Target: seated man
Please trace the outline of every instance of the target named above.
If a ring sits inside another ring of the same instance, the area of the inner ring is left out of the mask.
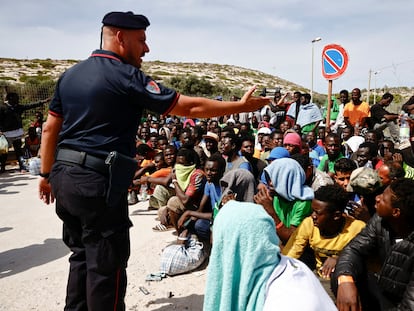
[[[379,159],[378,158],[378,146],[371,142],[365,142],[361,144],[360,144],[356,152],[356,160],[358,167],[366,167],[376,169],[377,169],[384,163]]]
[[[361,221],[344,214],[345,207],[348,202],[348,195],[345,190],[338,185],[329,185],[320,187],[315,193],[315,197],[312,202],[312,215],[304,219],[298,228],[291,236],[288,242],[282,251],[283,255],[299,259],[308,245],[314,252],[316,263],[317,274],[324,279],[329,279],[332,272],[335,268],[337,258],[343,248],[365,227],[365,223]]]
[[[204,188],[204,194],[202,198],[198,210],[186,210],[181,216],[178,221],[178,226],[179,230],[183,230],[189,228],[191,232],[193,232],[202,240],[210,240],[210,221],[212,218],[212,210],[220,201],[222,193],[221,191],[220,180],[223,176],[225,169],[226,163],[220,154],[216,153],[206,160],[204,170],[207,181]]]
[[[241,146],[240,138],[239,140],[235,134],[229,133],[226,137],[223,137],[222,142],[222,153],[227,157],[226,172],[231,170],[240,168],[245,169],[252,172],[251,164],[245,157],[238,154]]]
[[[404,178],[392,182],[383,193],[376,198],[376,213],[361,232],[345,247],[338,258],[336,267],[331,279],[332,288],[337,298],[337,306],[340,311],[347,310],[374,310],[414,310],[413,286],[414,274],[414,215],[413,211],[414,201],[414,181]],[[380,260],[381,269],[375,277],[367,267],[367,259],[370,255]]]
[[[146,174],[139,179],[133,181],[133,185],[141,185],[141,191],[144,187],[144,189],[148,189],[146,194],[152,195],[155,189],[158,185],[149,182],[150,178],[155,180],[158,178],[164,178],[170,175],[172,171],[172,168],[168,166],[168,165],[165,161],[163,152],[160,152],[154,156],[154,160],[153,162],[155,166],[155,171],[151,174]],[[151,200],[149,205],[148,210],[154,209],[158,209],[159,206],[155,205],[156,206],[151,206]]]
[[[333,176],[335,172],[334,167],[335,162],[344,157],[341,151],[341,143],[340,138],[337,134],[333,133],[329,133],[325,138],[325,146],[327,154],[322,157],[319,165],[318,169],[329,174],[329,175]]]
[[[350,178],[352,173],[357,167],[356,163],[350,159],[346,158],[342,158],[335,162],[334,167],[334,172],[335,170],[334,177],[333,177],[336,184],[340,186],[346,191],[348,185],[350,181]]]
[[[199,159],[197,153],[192,149],[188,149],[183,147],[178,150],[175,171],[171,175],[171,184],[175,190],[175,195],[170,198],[167,203],[166,209],[160,209],[160,215],[161,223],[166,222],[164,225],[172,225],[178,233],[178,218],[187,210],[196,210],[199,206],[203,193],[206,180],[205,174],[199,167]],[[157,230],[158,227],[154,227],[154,231],[164,231],[162,230]]]
[[[171,173],[176,161],[177,149],[172,145],[168,145],[163,152],[163,156],[164,160],[169,172],[168,174],[165,174],[167,170],[163,170],[161,173],[157,173],[153,175],[141,177],[140,182],[141,184],[145,183],[149,183],[154,189],[152,194],[149,199],[149,209],[158,209],[161,207],[166,206],[168,199],[174,195],[175,195],[174,189],[170,187],[171,181]]]
[[[388,112],[385,108],[389,106],[393,100],[393,95],[389,93],[385,93],[380,101],[371,107],[371,120],[373,124],[373,129],[381,132],[388,127],[389,132],[394,143],[399,141],[399,128],[397,122],[399,116],[395,113]]]

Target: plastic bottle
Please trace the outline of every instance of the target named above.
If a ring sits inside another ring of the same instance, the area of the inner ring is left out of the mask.
[[[402,113],[400,117],[400,124],[399,135],[400,143],[404,142],[409,141],[410,135],[410,129],[409,125],[407,121],[408,115],[407,113]]]
[[[147,186],[146,184],[142,184],[140,188],[140,193],[141,201],[146,201],[148,196],[147,195]]]

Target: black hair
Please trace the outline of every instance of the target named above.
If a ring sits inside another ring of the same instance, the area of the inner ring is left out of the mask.
[[[405,112],[409,113],[408,105],[409,106],[413,104],[414,104],[414,95],[412,96],[408,99],[406,103],[404,103],[401,109]]]
[[[226,126],[221,129],[221,133],[225,132],[229,132],[230,133],[235,134],[234,128],[230,126]]]
[[[241,144],[245,141],[249,141],[253,143],[254,145],[255,141],[255,138],[253,136],[249,135],[247,135],[240,137],[240,139]]]
[[[376,144],[371,142],[364,142],[359,145],[358,149],[364,148],[368,148],[369,149],[369,153],[371,157],[376,157],[378,153],[378,148]]]
[[[198,155],[194,149],[190,149],[185,147],[181,147],[178,151],[177,153],[177,157],[182,156],[185,158],[187,163],[196,165],[196,169],[200,167],[200,160]]]
[[[276,129],[272,131],[270,135],[271,139],[274,139],[275,135],[278,134],[283,134],[283,133],[280,129]]]
[[[295,91],[293,94],[298,96],[299,97],[303,94],[299,91]]]
[[[337,172],[351,172],[357,168],[357,167],[356,163],[352,160],[347,158],[342,158],[338,160],[337,160],[334,165],[334,171]]]
[[[340,136],[336,133],[331,132],[329,133],[325,136],[325,141],[329,138],[333,138],[338,140],[341,141]]]
[[[349,93],[348,90],[344,89],[342,90],[341,90],[339,94],[344,94],[348,97],[349,97]]]
[[[202,135],[206,134],[206,130],[205,132],[204,130],[200,125],[196,125],[194,128],[194,137],[199,140],[203,139],[202,138]]]
[[[158,135],[157,137],[157,141],[164,140],[168,141],[168,138],[164,135]]]
[[[177,147],[176,149],[175,145],[167,145],[164,151],[168,149],[169,149],[173,150],[176,155],[177,152]]]
[[[354,134],[354,127],[347,126],[341,130],[343,131],[345,129],[349,129],[352,134]]]
[[[392,196],[391,201],[391,206],[395,208],[399,208],[403,216],[408,218],[411,223],[414,221],[414,190],[413,192],[414,186],[414,180],[406,178],[401,178],[403,179],[398,179],[393,182],[389,185],[390,189],[394,195]]]
[[[312,100],[311,99],[311,95],[309,93],[305,93],[300,96],[302,96],[308,101]]]
[[[140,155],[145,156],[149,153],[153,151],[153,150],[149,145],[145,144],[139,144],[136,148],[136,154]]]
[[[225,136],[225,138],[229,138],[231,140],[232,144],[234,144],[237,152],[238,151],[239,151],[241,147],[241,140],[236,136],[237,135],[233,133],[229,133],[229,134]]]
[[[314,195],[314,199],[324,202],[328,203],[328,211],[333,212],[338,211],[343,212],[349,200],[349,196],[347,192],[340,186],[336,184],[330,185],[323,186],[319,188],[315,191]]]
[[[394,97],[391,93],[387,92],[383,94],[382,99],[391,99],[391,101],[392,101]]]
[[[192,130],[189,128],[184,128],[181,132],[180,134],[180,138],[185,133],[189,134],[188,135],[188,141],[183,144],[182,147],[189,149],[190,149],[194,148],[195,144],[194,137]]]
[[[226,166],[226,162],[222,156],[218,153],[215,153],[211,155],[206,161],[217,162],[219,166],[219,171],[221,174],[225,172]]]
[[[311,158],[306,154],[297,153],[292,155],[291,158],[297,161],[305,172],[307,171],[308,167],[313,165]]]

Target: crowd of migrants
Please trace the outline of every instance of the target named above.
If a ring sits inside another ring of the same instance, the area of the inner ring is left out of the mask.
[[[325,124],[325,118],[318,106],[313,103],[309,94],[275,92],[273,100],[261,110],[251,113],[243,113],[208,119],[189,119],[172,116],[155,116],[150,114],[141,120],[136,137],[136,157],[138,165],[128,196],[128,204],[133,205],[141,201],[148,201],[148,210],[157,210],[159,221],[153,231],[173,231],[178,235],[177,244],[165,247],[161,256],[160,273],[151,274],[147,278],[155,279],[191,271],[199,267],[210,255],[210,266],[233,244],[230,240],[222,244],[212,236],[216,218],[224,204],[234,201],[260,204],[273,220],[281,254],[298,259],[313,270],[338,308],[356,298],[365,310],[379,310],[394,307],[413,309],[414,213],[410,210],[414,205],[414,154],[412,145],[414,129],[414,95],[401,108],[402,114],[395,114],[386,110],[393,100],[393,94],[385,93],[380,101],[372,106],[361,100],[361,91],[356,87],[351,93],[344,89],[334,101],[330,112],[331,124]],[[21,123],[7,129],[7,107],[1,110],[0,130],[17,152],[20,168],[38,174],[38,152],[41,140],[42,114],[38,115],[29,130],[22,149],[14,137],[6,135],[21,127]],[[213,310],[220,290],[214,272],[209,271],[204,307]],[[260,263],[258,249],[248,250],[255,261]],[[5,171],[7,152],[1,156],[1,170]],[[12,95],[6,103],[9,107],[17,100]],[[230,217],[237,218],[239,213],[235,207]],[[241,231],[250,232],[249,228],[241,227]],[[231,230],[238,231],[236,224]],[[408,134],[402,129],[408,127]],[[216,271],[223,278],[222,271]],[[301,303],[310,303],[305,299]]]
[[[393,94],[385,93],[377,104],[370,106],[361,100],[361,91],[356,87],[350,94],[344,89],[334,101],[331,110],[331,122],[326,126],[320,109],[312,102],[309,94],[276,92],[270,105],[253,113],[243,113],[204,120],[182,119],[170,116],[157,119],[149,115],[139,128],[137,135],[137,158],[140,164],[129,192],[130,205],[148,198],[148,209],[158,210],[159,223],[154,227],[154,231],[174,230],[178,235],[177,245],[166,246],[161,257],[161,277],[190,271],[198,267],[210,255],[209,274],[204,305],[206,310],[212,310],[218,301],[234,305],[241,293],[234,294],[230,302],[218,299],[242,277],[233,271],[230,284],[225,284],[223,263],[227,262],[223,254],[234,254],[230,241],[218,242],[214,237],[214,222],[224,204],[232,200],[261,204],[274,221],[281,254],[300,260],[313,270],[339,309],[354,300],[366,310],[379,310],[397,306],[409,309],[414,307],[412,281],[414,214],[410,210],[414,203],[414,195],[410,189],[414,186],[414,155],[410,136],[400,135],[403,124],[414,129],[414,96],[400,108],[404,114],[394,114],[385,109],[393,101]],[[258,245],[247,253],[260,267],[262,251]],[[238,216],[236,211],[231,217],[233,224]],[[245,226],[239,229],[244,232],[252,232]],[[228,230],[238,231],[236,224]],[[239,243],[233,246],[241,253]],[[320,301],[315,303],[320,311]],[[371,258],[376,258],[378,262],[373,263]],[[331,304],[325,303],[328,311]]]

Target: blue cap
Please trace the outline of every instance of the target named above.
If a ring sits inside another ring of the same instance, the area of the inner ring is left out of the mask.
[[[149,20],[143,15],[136,15],[131,11],[126,12],[111,12],[106,14],[103,19],[102,22],[104,26],[111,26],[126,29],[146,29],[150,24]]]
[[[286,148],[282,147],[276,147],[272,149],[269,156],[266,160],[270,160],[271,161],[282,158],[290,158],[290,155]]]

